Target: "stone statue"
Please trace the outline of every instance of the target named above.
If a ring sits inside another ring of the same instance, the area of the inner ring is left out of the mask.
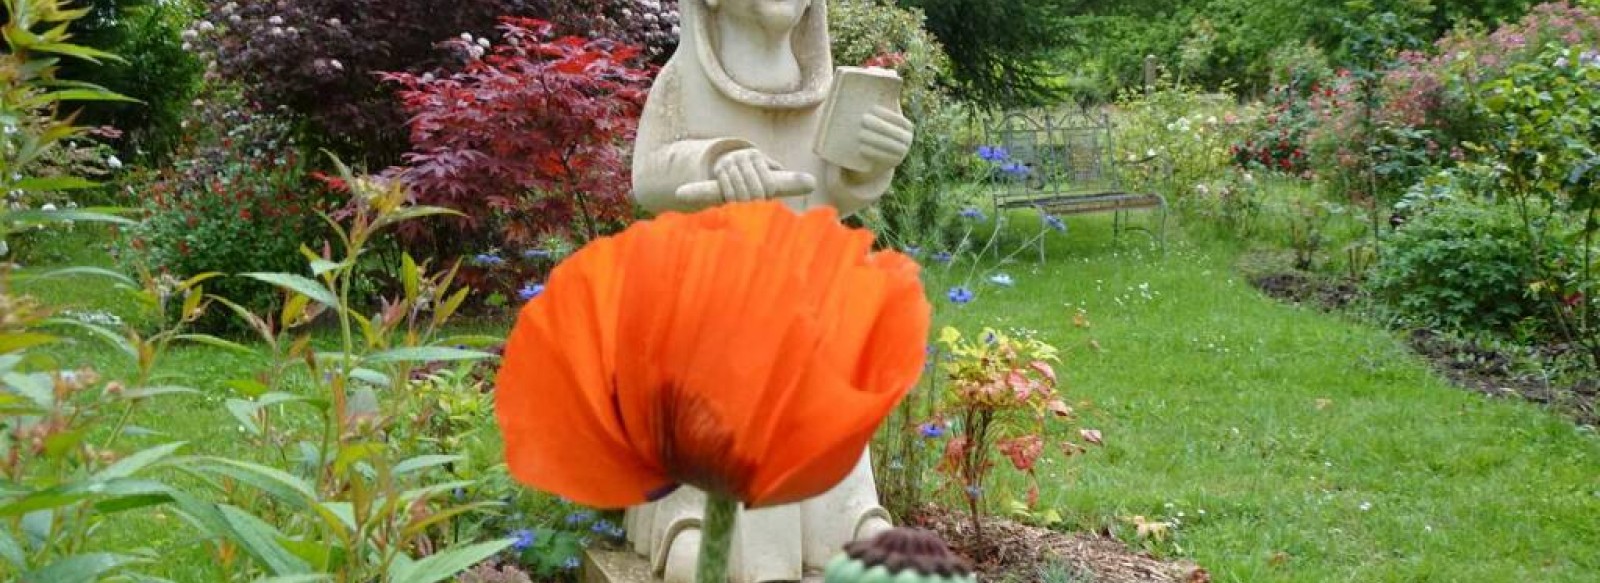
[[[685,0],[680,3],[682,29],[679,47],[661,72],[651,92],[639,129],[633,164],[634,195],[642,206],[653,212],[695,210],[727,202],[782,198],[796,211],[829,204],[847,216],[878,201],[912,145],[913,124],[898,111],[898,83],[837,84],[828,36],[825,0]],[[733,583],[799,581],[805,572],[820,569],[848,542],[871,537],[890,528],[889,515],[879,504],[869,462],[865,452],[855,471],[831,492],[800,504],[742,512],[736,528],[730,574]],[[649,558],[653,573],[669,583],[692,583],[700,538],[698,528],[705,494],[686,486],[657,502],[630,510],[626,520],[633,549]],[[876,87],[878,94],[854,89]]]
[[[686,0],[680,3],[682,32],[679,47],[655,81],[639,129],[633,165],[634,194],[642,206],[651,211],[694,210],[726,202],[784,197],[796,211],[816,205],[832,205],[844,217],[871,205],[881,197],[910,148],[914,125],[899,112],[897,93],[888,103],[872,104],[874,96],[845,93],[837,97],[841,103],[858,107],[823,107],[835,86],[824,0]],[[825,125],[858,129],[843,140],[844,155],[858,162],[845,167],[816,153],[816,138]],[[829,111],[851,111],[866,110],[859,119],[827,119]]]

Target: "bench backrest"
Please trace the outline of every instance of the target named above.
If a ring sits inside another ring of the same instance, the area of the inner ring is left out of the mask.
[[[987,149],[993,192],[997,202],[1004,203],[1078,195],[1101,194],[1120,191],[1119,179],[1114,167],[1112,129],[1109,114],[1073,108],[1064,110],[1038,110],[1005,112],[986,126],[986,143],[999,150]]]

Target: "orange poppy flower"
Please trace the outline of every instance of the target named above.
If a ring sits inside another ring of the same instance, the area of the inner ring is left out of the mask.
[[[776,201],[727,205],[694,214],[669,213],[588,245],[553,271],[544,293],[524,307],[508,341],[496,393],[496,415],[503,432],[509,469],[518,481],[589,506],[615,509],[647,502],[685,483],[757,507],[795,502],[821,494],[842,480],[857,462],[877,426],[916,382],[923,365],[931,313],[914,262],[897,252],[871,252],[871,234],[842,227],[833,209],[819,209],[800,216]]]

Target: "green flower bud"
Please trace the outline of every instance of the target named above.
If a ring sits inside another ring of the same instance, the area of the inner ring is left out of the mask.
[[[965,561],[953,554],[938,536],[927,531],[905,528],[898,528],[886,532],[869,541],[857,541],[845,546],[845,552],[831,560],[825,571],[825,583],[976,583],[976,578]]]

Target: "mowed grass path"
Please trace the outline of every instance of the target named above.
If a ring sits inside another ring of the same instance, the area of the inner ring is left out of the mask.
[[[1600,576],[1600,436],[1545,410],[1519,402],[1493,401],[1449,387],[1406,350],[1396,335],[1338,316],[1282,304],[1258,294],[1235,271],[1236,247],[1174,236],[1166,254],[1154,253],[1137,232],[1112,241],[1108,217],[1072,218],[1073,233],[1049,239],[1049,260],[1041,265],[1032,253],[998,269],[1014,277],[1014,288],[972,281],[979,298],[963,308],[948,304],[943,291],[966,280],[967,269],[930,267],[928,279],[939,322],[974,331],[984,325],[1032,328],[1068,351],[1062,370],[1072,400],[1085,402],[1083,425],[1103,430],[1108,445],[1070,463],[1045,465],[1042,503],[1060,510],[1074,529],[1132,531],[1128,519],[1180,520],[1173,539],[1149,546],[1162,555],[1191,558],[1211,570],[1216,581],[1330,581],[1593,582]],[[199,452],[253,458],[219,403],[225,379],[244,377],[259,362],[201,347],[176,350],[168,367],[198,376],[194,384],[214,396],[172,402],[141,417],[144,425],[193,442]],[[115,295],[96,285],[51,286],[40,294],[84,307],[116,305]],[[170,516],[166,527],[133,529],[131,538],[159,548],[195,542]],[[166,571],[177,580],[193,580],[206,570],[204,552],[190,545]],[[66,359],[106,363],[98,346],[82,345],[59,353]],[[1093,328],[1073,328],[1070,315],[1080,307],[1088,311]],[[1032,227],[1037,217],[1016,214],[1015,223]]]

